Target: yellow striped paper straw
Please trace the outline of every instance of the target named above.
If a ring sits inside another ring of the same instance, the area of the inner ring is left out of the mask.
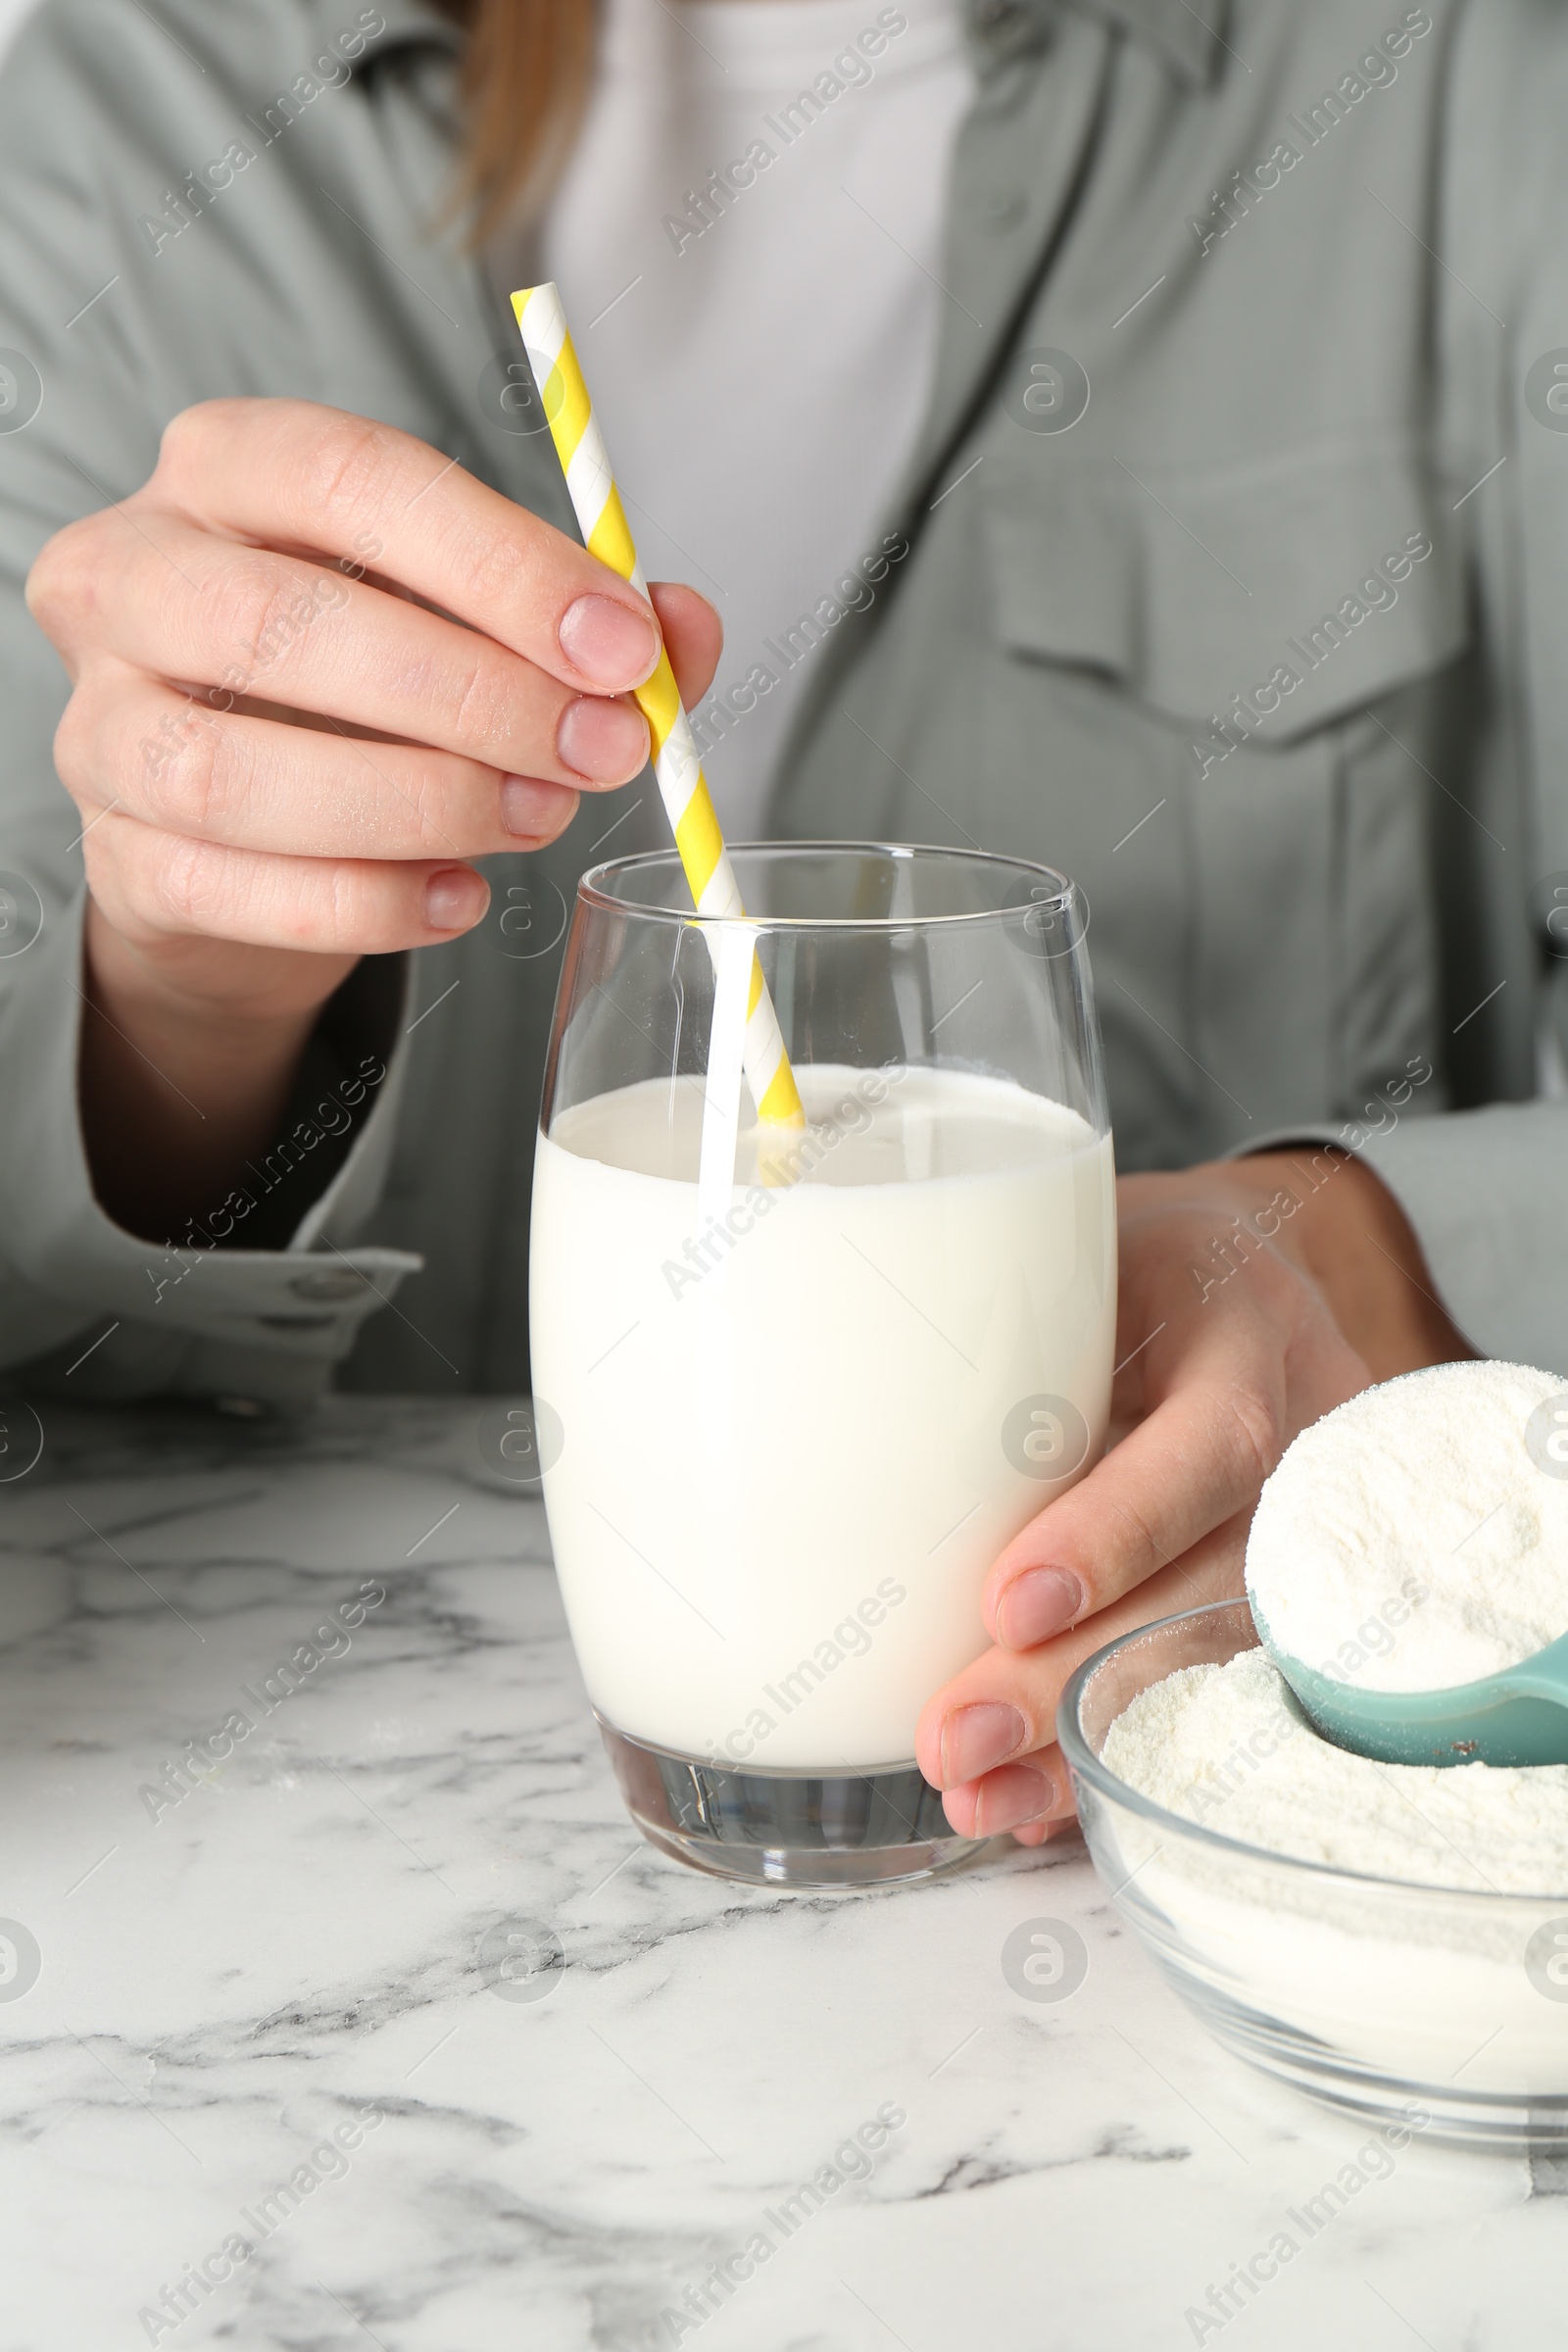
[[[555,284],[548,283],[512,294],[513,306],[585,545],[599,559],[646,597],[647,586]],[[744,907],[667,655],[662,647],[657,670],[634,695],[650,725],[657,779],[696,908],[704,916],[743,918]],[[754,951],[743,1051],[744,1069],[762,1123],[805,1129],[806,1119],[771,998]]]

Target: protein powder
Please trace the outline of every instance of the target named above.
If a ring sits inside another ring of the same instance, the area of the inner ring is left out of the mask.
[[[1568,1631],[1568,1394],[1559,1375],[1488,1359],[1438,1365],[1369,1389],[1323,1417],[1296,1439],[1263,1488],[1247,1546],[1247,1592],[1274,1648],[1332,1678],[1389,1691],[1437,1690],[1518,1665]]]
[[[1317,1735],[1265,1651],[1253,1648],[1223,1664],[1181,1669],[1139,1694],[1109,1729],[1102,1755],[1108,1770],[1167,1810],[1267,1851],[1381,1878],[1497,1893],[1568,1894],[1568,1767],[1390,1766],[1342,1750]]]

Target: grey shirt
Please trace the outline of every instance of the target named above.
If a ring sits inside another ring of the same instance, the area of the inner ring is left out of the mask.
[[[1446,0],[1370,19],[1354,0],[972,0],[978,94],[953,159],[937,381],[886,528],[908,552],[860,607],[780,616],[777,658],[812,665],[774,804],[777,832],[976,844],[1064,867],[1085,889],[1120,1165],[1172,1166],[1285,1136],[1337,1135],[1367,1153],[1407,1208],[1447,1306],[1479,1348],[1568,1371],[1567,1105],[1560,1098],[1568,997],[1548,919],[1568,866],[1568,16],[1539,0]],[[615,850],[658,840],[656,795],[593,796],[550,853],[490,860],[491,915],[455,946],[364,966],[322,1026],[278,1148],[171,1251],[122,1232],[94,1201],[75,1110],[81,902],[79,820],[51,770],[67,681],[21,601],[24,575],[50,532],[142,483],[171,416],[217,394],[296,394],[396,423],[564,528],[573,527],[551,446],[499,398],[517,346],[499,276],[435,223],[453,162],[457,32],[410,0],[46,0],[0,72],[0,1357],[31,1383],[101,1396],[171,1393],[304,1403],[328,1376],[364,1388],[505,1390],[526,1385],[526,1221],[543,1048],[573,880],[619,816]],[[725,667],[699,719],[709,739],[745,720]],[[234,673],[260,690],[278,642],[234,648]]]

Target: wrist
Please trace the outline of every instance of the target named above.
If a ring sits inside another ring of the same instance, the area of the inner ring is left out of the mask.
[[[1275,1244],[1316,1284],[1345,1338],[1364,1359],[1375,1380],[1474,1353],[1445,1308],[1419,1241],[1396,1196],[1362,1159],[1336,1147],[1306,1145],[1292,1151],[1261,1152],[1232,1163],[1280,1219]]]
[[[215,1208],[247,1161],[271,1142],[320,1009],[344,977],[338,959],[291,956],[283,989],[260,986],[263,952],[193,940],[189,957],[167,959],[144,952],[114,929],[89,898],[85,932],[79,1095],[81,1128],[95,1192],[104,1210],[127,1230],[155,1240]]]
[[[194,936],[139,943],[115,926],[89,893],[84,923],[84,987],[88,999],[104,1015],[139,1035],[144,1031],[181,1053],[220,1054],[237,1045],[263,1053],[295,1051],[357,958],[289,954]]]

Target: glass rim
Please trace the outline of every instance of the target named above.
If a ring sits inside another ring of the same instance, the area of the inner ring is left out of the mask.
[[[689,926],[718,929],[732,924],[750,931],[908,931],[999,922],[1014,916],[1026,920],[1044,910],[1063,910],[1081,897],[1074,882],[1057,869],[1033,860],[977,849],[853,839],[737,842],[726,845],[731,856],[760,856],[775,859],[812,855],[874,856],[902,862],[932,861],[1002,868],[1053,884],[1051,895],[1014,904],[948,913],[905,913],[879,916],[785,915],[715,915],[669,906],[652,905],[619,895],[612,885],[615,877],[663,865],[685,880],[678,851],[673,845],[612,858],[586,869],[577,882],[577,902],[602,911]]]
[[[1092,1677],[1117,1653],[1142,1639],[1174,1626],[1249,1606],[1245,1599],[1232,1598],[1174,1613],[1133,1629],[1094,1652],[1074,1672],[1064,1688],[1057,1711],[1056,1738],[1073,1773],[1083,1778],[1099,1794],[1172,1836],[1223,1853],[1315,1879],[1334,1881],[1352,1888],[1374,1886],[1381,1890],[1487,1906],[1495,1917],[1498,1905],[1568,1907],[1568,1894],[1458,1887],[1351,1870],[1290,1854],[1231,1837],[1165,1808],[1111,1771],[1092,1749],[1080,1724],[1082,1702]]]

